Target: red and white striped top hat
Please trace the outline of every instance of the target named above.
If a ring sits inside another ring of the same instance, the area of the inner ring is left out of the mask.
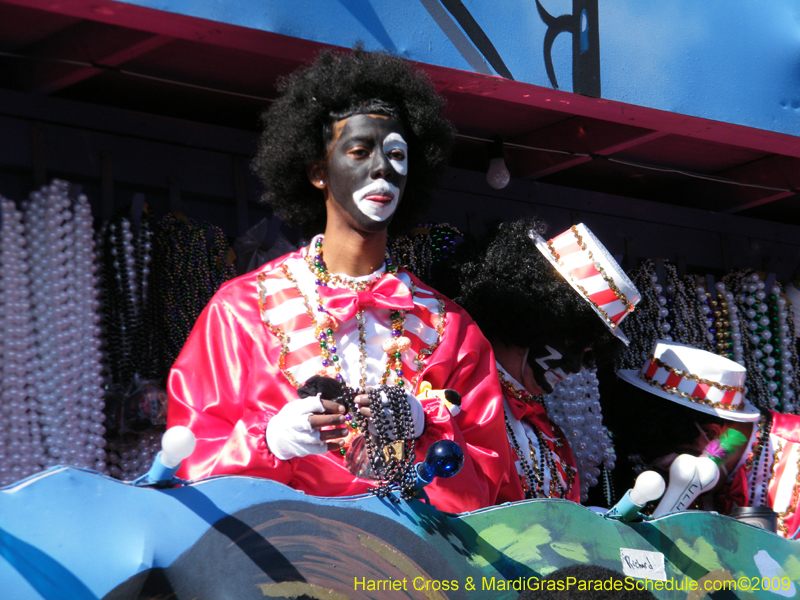
[[[566,280],[592,307],[603,320],[615,336],[628,345],[629,341],[619,326],[624,317],[633,310],[641,298],[640,293],[619,265],[587,227],[581,223],[572,227],[559,235],[548,241],[531,229],[529,233],[537,247]]]
[[[639,370],[620,370],[618,376],[629,383],[648,392],[690,408],[729,420],[743,422],[758,421],[760,413],[744,396],[746,369],[734,361],[710,352],[675,342],[658,340],[652,354]]]

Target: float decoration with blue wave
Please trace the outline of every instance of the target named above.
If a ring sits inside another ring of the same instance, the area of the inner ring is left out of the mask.
[[[517,598],[522,590],[541,586],[541,578],[561,567],[578,564],[603,566],[632,577],[629,581],[651,590],[657,598],[703,598],[705,592],[689,591],[693,584],[701,590],[729,589],[725,598],[796,598],[800,579],[800,543],[724,516],[702,512],[681,512],[650,521],[632,522],[604,516],[572,502],[559,500],[529,500],[458,515],[442,513],[422,498],[396,503],[369,495],[347,498],[316,498],[263,478],[222,476],[189,483],[173,480],[175,454],[165,450],[150,473],[134,483],[120,482],[96,472],[60,466],[0,490],[0,584],[3,598],[18,600],[154,600],[299,598],[332,600],[425,598],[429,599]],[[458,471],[458,450],[451,448],[417,466],[421,487],[435,475],[449,476]]]

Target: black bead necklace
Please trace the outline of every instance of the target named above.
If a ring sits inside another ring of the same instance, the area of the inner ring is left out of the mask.
[[[373,474],[380,484],[370,490],[371,493],[394,502],[398,499],[389,492],[399,487],[402,499],[411,499],[416,479],[414,470],[415,452],[414,425],[405,389],[401,386],[382,385],[366,391],[370,402],[369,406],[372,414],[371,421],[376,431],[375,435],[370,434],[368,429],[369,423],[355,404],[355,396],[365,392],[345,387],[345,393],[335,400],[346,407],[351,417],[350,422],[356,421],[354,428],[361,432],[364,436],[368,459]],[[389,399],[388,407],[383,405],[382,394]]]

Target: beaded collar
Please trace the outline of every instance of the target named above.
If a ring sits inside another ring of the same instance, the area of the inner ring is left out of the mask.
[[[523,389],[520,389],[511,382],[507,380],[504,374],[506,370],[497,362],[498,370],[498,374],[501,385],[512,397],[526,404],[538,404],[546,408],[543,395],[535,395]]]
[[[373,273],[365,277],[351,277],[344,275],[329,273],[323,258],[322,245],[325,236],[319,235],[312,240],[304,259],[315,276],[317,285],[345,288],[354,291],[364,291],[387,274],[396,274],[398,269],[392,260],[388,252],[385,252],[385,261],[383,266]]]

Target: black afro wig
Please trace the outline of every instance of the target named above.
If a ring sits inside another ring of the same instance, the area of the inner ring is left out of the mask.
[[[354,114],[384,114],[398,119],[404,127],[409,149],[409,174],[401,206],[392,223],[392,230],[398,232],[414,224],[430,203],[429,189],[436,185],[446,169],[454,136],[452,125],[440,115],[445,101],[436,94],[426,75],[409,67],[402,59],[383,53],[369,53],[358,47],[351,52],[324,51],[312,64],[280,80],[278,86],[280,95],[262,118],[264,127],[252,168],[266,185],[264,199],[282,219],[311,233],[322,231],[326,220],[323,194],[309,183],[307,170],[325,157],[333,123]]]
[[[530,235],[531,230],[543,233],[544,225],[532,219],[522,219],[500,225],[474,259],[464,264],[461,279],[461,293],[457,300],[470,314],[490,341],[496,340],[506,345],[525,348],[531,346],[533,341],[570,341],[577,344],[594,344],[595,354],[599,353],[601,347],[617,351],[620,344],[609,330],[602,319],[579,293],[572,288],[536,247]]]

